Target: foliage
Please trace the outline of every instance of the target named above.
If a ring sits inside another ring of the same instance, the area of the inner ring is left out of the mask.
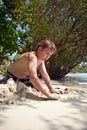
[[[8,53],[12,54],[12,53],[18,49],[18,46],[16,40],[17,42],[17,34],[15,21],[12,21],[11,15],[6,7],[2,4],[0,4],[0,62],[4,61],[2,60],[8,57]]]
[[[71,72],[80,72],[87,73],[87,63],[82,63],[78,65],[71,70]]]
[[[8,59],[4,60],[0,66],[0,74],[2,74],[6,72],[7,70],[8,65],[10,64],[10,60],[6,60]]]

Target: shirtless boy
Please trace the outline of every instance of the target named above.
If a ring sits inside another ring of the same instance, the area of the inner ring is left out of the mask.
[[[16,78],[18,79],[22,79],[26,77],[27,76],[29,76],[29,79],[30,81],[36,89],[40,91],[46,96],[50,99],[57,99],[57,93],[59,93],[59,90],[53,88],[51,84],[50,78],[47,72],[45,65],[45,61],[49,59],[56,51],[56,48],[54,44],[51,40],[47,39],[43,39],[45,40],[41,40],[38,44],[37,50],[35,51],[27,52],[21,55],[20,56],[15,62],[8,67],[8,73],[12,75]],[[47,90],[42,83],[37,74],[37,70],[39,70],[40,73],[47,86],[49,90],[48,92]]]

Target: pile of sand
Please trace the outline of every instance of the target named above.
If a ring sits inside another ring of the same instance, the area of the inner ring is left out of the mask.
[[[15,83],[13,79],[11,77],[7,82],[7,84],[0,84],[0,103],[9,104],[14,104],[22,101],[37,100],[47,100],[47,96],[46,98],[41,92],[39,92],[35,89],[29,86],[27,88],[26,85],[21,82],[19,82]],[[58,98],[60,101],[71,100],[81,98],[85,98],[85,95],[87,98],[87,92],[85,91],[80,90],[76,88],[70,88],[72,87],[68,88],[66,86],[59,85],[60,89],[61,87],[62,86],[62,89],[66,91],[65,92],[64,94],[58,94]],[[56,84],[54,87],[56,88]],[[45,83],[44,86],[46,87]],[[57,86],[58,88],[58,85]]]

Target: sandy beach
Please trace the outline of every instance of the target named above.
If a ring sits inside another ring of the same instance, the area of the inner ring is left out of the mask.
[[[59,96],[59,100],[47,100],[41,93],[33,91],[30,94],[27,100],[18,101],[18,102],[11,104],[6,104],[6,102],[1,102],[0,105],[0,130],[87,130],[87,89],[82,90],[81,87],[73,88],[73,85],[70,86],[70,90],[68,93],[60,95],[57,96]],[[69,87],[69,85],[67,86],[61,83],[52,81],[54,87],[59,87],[63,89],[67,87],[68,89]]]

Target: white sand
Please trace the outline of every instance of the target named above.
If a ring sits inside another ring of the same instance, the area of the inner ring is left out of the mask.
[[[65,102],[61,101],[32,101],[24,103],[24,102],[21,103],[17,105],[10,105],[12,106],[5,105],[1,105],[0,108],[0,130],[87,130],[87,99],[83,100],[67,101]]]
[[[79,89],[74,90],[76,91],[66,94],[60,95],[60,100],[53,101],[51,100],[43,100],[39,97],[36,96],[38,95],[33,96],[35,95],[29,96],[32,98],[27,101],[18,102],[17,104],[9,105],[8,105],[1,103],[0,106],[0,130],[87,130],[87,93],[82,92],[84,91],[79,91]],[[66,87],[66,86],[59,84],[55,82],[54,86],[63,88]]]

